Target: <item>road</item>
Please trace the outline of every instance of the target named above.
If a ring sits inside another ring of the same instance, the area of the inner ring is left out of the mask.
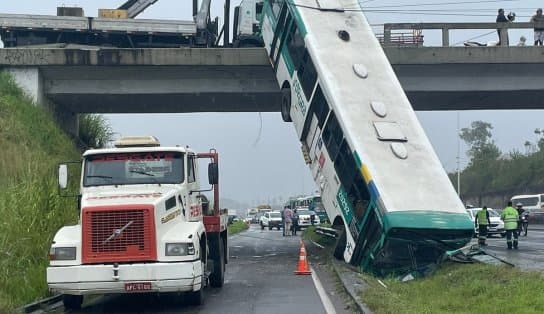
[[[293,313],[297,312],[312,313],[327,313],[311,276],[297,276],[292,273],[297,266],[299,256],[300,236],[283,237],[281,231],[262,231],[256,226],[252,226],[249,230],[229,238],[230,259],[227,268],[224,287],[220,289],[206,288],[204,306],[191,306],[184,303],[183,296],[171,294],[166,296],[148,295],[116,295],[95,297],[85,300],[82,310],[68,313],[235,313]],[[341,295],[335,292],[336,282],[323,267],[315,267],[320,269],[317,274],[332,305],[339,308],[328,313],[348,313]]]
[[[508,261],[523,270],[529,270],[540,271],[544,270],[544,225],[529,225],[528,233],[527,237],[523,236],[519,237],[519,250],[507,250],[506,239],[499,236],[495,236],[487,239],[487,245],[484,249],[485,251],[490,252]],[[472,241],[475,243],[478,241]]]

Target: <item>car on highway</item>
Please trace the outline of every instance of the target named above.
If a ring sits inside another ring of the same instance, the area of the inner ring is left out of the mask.
[[[274,229],[272,228],[277,228],[277,230],[280,230],[282,223],[281,213],[278,211],[269,211],[271,212],[266,212],[261,216],[260,220],[260,224],[262,231],[266,226],[270,230]]]
[[[314,225],[318,225],[320,224],[320,220],[319,215],[317,215],[314,211],[306,209],[297,209],[298,221],[298,228],[301,229],[307,228],[307,227],[312,225],[312,221],[311,219],[312,215],[314,217],[313,224]]]
[[[488,207],[489,216],[491,225],[488,228],[488,236],[495,235],[499,234],[502,238],[506,236],[506,232],[504,228],[504,222],[500,218],[500,214],[494,209]],[[467,211],[470,217],[474,223],[476,215],[482,208],[468,208]],[[475,235],[479,234],[478,233],[478,228],[476,225],[475,230]]]

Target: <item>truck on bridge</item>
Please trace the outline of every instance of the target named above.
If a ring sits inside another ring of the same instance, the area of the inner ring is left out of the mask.
[[[0,13],[0,35],[5,47],[12,47],[60,44],[71,44],[125,48],[155,48],[192,47],[207,47],[217,45],[218,31],[218,18],[210,19],[210,0],[202,1],[200,8],[196,9],[196,2],[193,3],[194,21],[143,19],[133,19],[140,13],[158,0],[128,0],[117,9],[107,10],[99,10],[101,16],[95,17],[85,17],[81,8],[57,7],[57,16],[46,15],[6,14]]]
[[[80,215],[79,224],[63,227],[55,234],[50,251],[50,265],[47,269],[47,283],[52,292],[63,294],[65,308],[80,308],[85,295],[112,293],[165,292],[185,292],[190,303],[200,305],[203,301],[203,290],[208,281],[212,287],[221,287],[224,282],[225,265],[228,261],[227,230],[227,212],[219,210],[218,173],[218,153],[213,149],[205,153],[196,153],[188,147],[162,147],[155,137],[130,137],[117,140],[115,148],[87,150],[83,155],[82,173],[78,197]],[[198,178],[198,159],[209,159],[208,174],[210,189],[202,190]],[[59,165],[59,186],[65,189],[68,185],[68,165]],[[213,207],[205,196],[204,191],[213,191]]]

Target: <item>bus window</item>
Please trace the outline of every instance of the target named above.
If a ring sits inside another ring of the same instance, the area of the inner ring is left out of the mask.
[[[278,17],[281,8],[284,2],[284,0],[270,0],[270,2],[272,6],[272,10],[275,17]]]
[[[328,119],[324,129],[322,137],[325,145],[332,161],[334,162],[339,151],[341,142],[343,138],[343,133],[337,120],[334,112],[331,112]]]
[[[294,22],[289,34],[286,40],[287,46],[288,51],[293,63],[295,69],[299,69],[303,58],[305,49],[304,40],[300,33],[298,28]]]
[[[309,54],[305,48],[301,64],[298,70],[298,74],[300,82],[301,82],[302,88],[307,99],[309,100],[312,92],[317,80],[317,73],[315,67]]]
[[[291,14],[289,12],[287,5],[282,5],[280,14],[274,34],[273,40],[271,44],[270,55],[271,60],[274,62],[274,69],[277,70],[277,67],[281,50],[283,45],[283,41],[285,40],[287,30],[292,20]]]
[[[316,116],[318,120],[318,124],[320,128],[322,128],[329,111],[329,106],[323,94],[320,86],[318,85],[310,106],[310,110],[312,110]]]
[[[334,164],[339,180],[345,189],[352,206],[355,211],[354,215],[358,223],[360,223],[364,216],[364,214],[370,202],[370,194],[367,186],[362,177],[361,173],[356,164],[352,153],[346,140],[344,140],[341,145],[338,156]]]

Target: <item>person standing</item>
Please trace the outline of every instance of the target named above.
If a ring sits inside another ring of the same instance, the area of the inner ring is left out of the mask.
[[[544,17],[543,13],[542,8],[538,8],[536,12],[536,14],[531,17],[530,22],[534,23],[534,45],[536,46],[540,45],[541,46],[543,45],[544,37]]]
[[[501,214],[501,220],[503,220],[505,226],[507,242],[507,248],[510,249],[515,248],[513,249],[518,249],[518,234],[517,230],[518,226],[517,227],[518,221],[518,214],[517,210],[512,207],[512,203],[513,202],[509,201],[506,208],[504,208]],[[515,237],[512,242],[512,236]]]
[[[296,207],[293,211],[292,224],[293,231],[292,234],[295,235],[296,235],[298,227],[298,222],[299,218]]]
[[[523,208],[523,204],[521,203],[517,203],[516,205],[516,209],[518,213],[518,235],[522,236],[521,235],[521,234],[523,230],[523,220],[522,218],[525,211]]]
[[[478,236],[478,244],[483,246],[487,246],[486,241],[488,229],[488,226],[491,224],[489,216],[489,213],[486,206],[484,206],[481,210],[477,212],[475,219],[475,224],[478,228],[479,235]]]
[[[285,229],[284,227],[285,233],[285,235],[291,235],[291,229],[293,213],[291,209],[287,207],[287,208],[284,209]]]
[[[498,16],[497,14],[496,22],[499,23],[509,22],[508,18],[506,17],[504,13],[504,9],[500,8],[498,11]],[[497,29],[498,37],[499,37],[499,41],[497,45],[500,46],[502,45],[501,40],[501,29]],[[506,33],[506,45],[508,45],[508,34]],[[507,33],[507,30],[505,30],[506,31]]]

